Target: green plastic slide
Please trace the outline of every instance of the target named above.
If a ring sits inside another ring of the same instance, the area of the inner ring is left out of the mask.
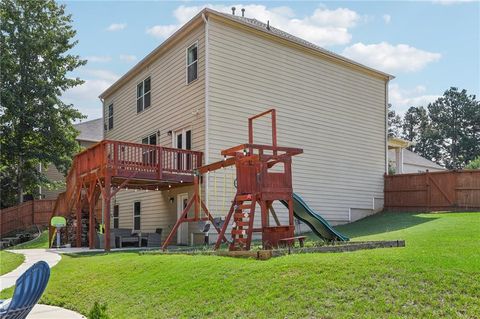
[[[310,208],[300,196],[294,193],[293,196],[294,206],[293,208],[294,212],[294,216],[309,226],[314,233],[321,238],[330,241],[349,241],[349,238],[338,232],[324,219],[317,213]],[[288,208],[288,203],[284,201],[281,202]]]

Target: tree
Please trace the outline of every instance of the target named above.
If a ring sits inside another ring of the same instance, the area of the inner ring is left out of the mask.
[[[473,160],[468,163],[465,168],[470,169],[480,169],[480,155]]]
[[[391,137],[400,137],[402,125],[402,119],[400,115],[396,114],[395,110],[392,110],[392,105],[388,103],[388,136]]]
[[[52,164],[65,174],[68,169],[73,155],[79,149],[75,139],[78,133],[73,126],[73,121],[84,117],[72,105],[64,103],[61,99],[61,94],[68,89],[83,83],[80,79],[67,77],[68,73],[87,62],[67,52],[78,43],[73,39],[76,33],[71,27],[71,15],[65,15],[65,5],[58,5],[52,0],[3,0],[0,4],[0,16],[1,24],[0,43],[1,47],[0,62],[1,74],[0,145],[1,149],[0,160],[1,205],[4,207],[21,201],[25,193],[35,193],[39,186],[49,183],[39,169],[40,165]]]
[[[427,111],[422,105],[418,107],[410,107],[407,111],[404,116],[402,128],[403,132],[402,137],[414,143],[409,149],[414,152],[422,156],[438,163],[441,163],[441,151],[439,145],[441,138],[438,133],[433,127]]]
[[[440,146],[442,150],[443,161],[447,168],[454,169],[461,168],[480,154],[480,103],[474,95],[468,95],[466,90],[459,91],[457,88],[453,87],[446,91],[443,96],[439,98],[434,102],[429,104],[428,108],[433,130],[437,131],[439,136],[441,136]]]

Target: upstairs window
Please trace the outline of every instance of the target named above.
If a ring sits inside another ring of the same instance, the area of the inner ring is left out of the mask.
[[[150,77],[148,77],[137,85],[137,113],[138,113],[148,108],[151,104],[151,81]]]
[[[198,47],[197,43],[195,43],[187,49],[187,84],[188,84],[197,79],[197,75],[198,55]]]
[[[114,126],[113,117],[113,103],[108,106],[108,130],[112,130]]]

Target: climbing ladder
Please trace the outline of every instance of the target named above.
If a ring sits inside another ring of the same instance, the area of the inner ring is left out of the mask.
[[[252,235],[252,231],[248,231],[253,228],[254,215],[256,203],[255,197],[251,194],[245,194],[241,195],[236,195],[235,200],[235,207],[233,216],[234,220],[233,225],[231,232],[232,237],[232,241],[229,248],[231,250],[249,250],[251,245]]]

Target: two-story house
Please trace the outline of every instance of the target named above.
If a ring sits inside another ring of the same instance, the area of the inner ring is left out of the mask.
[[[325,218],[335,224],[346,223],[383,209],[383,175],[388,170],[386,124],[388,83],[393,77],[326,50],[257,20],[204,9],[183,26],[100,95],[103,104],[105,128],[104,138],[196,150],[204,153],[203,163],[210,163],[221,159],[221,150],[247,141],[247,118],[270,108],[277,108],[279,145],[302,147],[305,153],[295,158],[293,164],[294,190]],[[156,192],[121,190],[112,201],[112,227],[130,228],[148,233],[162,227],[164,235],[169,232],[188,197],[192,194],[192,186]],[[209,175],[202,186],[207,204],[214,215],[225,215],[235,190],[231,172],[227,171]],[[177,238],[178,243],[189,243],[188,233],[196,230],[194,225],[182,225]]]

